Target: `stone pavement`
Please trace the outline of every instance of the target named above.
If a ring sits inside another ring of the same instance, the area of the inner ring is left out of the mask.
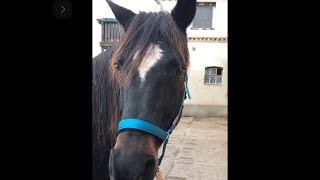
[[[227,118],[209,117],[202,118],[198,117],[182,117],[178,126],[170,136],[165,155],[162,161],[160,168],[164,180],[227,180]],[[159,154],[160,156],[161,151],[160,149]]]

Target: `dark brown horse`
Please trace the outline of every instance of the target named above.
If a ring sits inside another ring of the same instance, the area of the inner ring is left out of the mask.
[[[93,134],[92,138],[93,144],[93,180],[100,180],[112,179],[117,180],[153,180],[158,164],[158,150],[163,142],[163,140],[151,134],[141,131],[129,130],[118,133],[118,124],[121,119],[131,118],[142,119],[151,123],[167,131],[173,119],[177,117],[183,101],[185,74],[189,64],[189,55],[186,36],[186,29],[193,20],[196,9],[196,0],[179,0],[171,13],[162,11],[157,13],[153,12],[148,13],[144,12],[137,14],[108,0],[107,1],[119,22],[125,30],[125,34],[117,46],[111,48],[97,56],[93,60],[93,87],[92,91],[93,103]]]

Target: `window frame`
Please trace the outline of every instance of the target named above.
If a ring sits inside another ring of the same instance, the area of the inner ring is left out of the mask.
[[[205,67],[204,80],[204,84],[207,85],[222,85],[223,80],[222,78],[223,72],[223,68],[221,67],[215,66],[211,66],[209,67]],[[218,71],[220,70],[220,76],[218,72]]]
[[[215,12],[216,6],[216,2],[197,2],[196,7],[203,6],[207,6],[212,7],[212,16],[210,17],[211,21],[211,27],[194,27],[194,21],[197,19],[195,19],[192,21],[191,30],[197,30],[201,29],[206,30],[214,30],[213,23],[214,25],[213,21],[213,17]]]

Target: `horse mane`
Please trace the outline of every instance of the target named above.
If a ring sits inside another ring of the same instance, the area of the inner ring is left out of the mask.
[[[129,83],[137,74],[137,70],[141,62],[147,51],[141,51],[148,49],[150,45],[158,43],[159,36],[169,44],[175,55],[181,68],[187,68],[189,64],[189,55],[186,34],[178,28],[170,13],[166,12],[148,12],[150,13],[140,12],[133,19],[125,34],[120,41],[119,44],[96,57],[93,61],[93,88],[92,92],[93,102],[93,126],[95,132],[93,135],[96,142],[101,153],[109,150],[115,145],[117,134],[118,136],[117,128],[120,117],[118,100],[119,96],[119,89],[123,84],[120,84],[119,79],[120,76],[118,71],[114,65],[120,56],[123,58],[123,64],[120,69],[128,73],[126,73],[124,84]]]
[[[111,148],[115,143],[115,139],[117,135],[116,126],[116,119],[118,119],[118,105],[116,100],[118,97],[118,91],[116,91],[116,84],[112,78],[110,78],[109,63],[113,49],[114,48],[108,48],[108,49],[94,58],[93,57],[92,68],[92,118],[93,120],[92,125],[93,131],[92,138],[94,151],[98,151],[101,156],[106,155]]]

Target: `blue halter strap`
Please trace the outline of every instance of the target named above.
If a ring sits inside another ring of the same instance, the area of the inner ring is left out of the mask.
[[[159,167],[164,156],[169,137],[172,132],[177,124],[176,124],[179,119],[181,115],[184,104],[184,97],[187,95],[189,99],[191,99],[190,92],[188,86],[188,78],[187,73],[186,71],[185,78],[184,92],[183,94],[182,103],[179,112],[177,116],[172,122],[170,127],[168,131],[165,131],[157,126],[147,121],[139,119],[123,119],[119,122],[118,127],[118,132],[120,133],[121,131],[133,129],[143,131],[151,134],[157,137],[158,137],[164,141],[162,152],[161,156],[158,159],[158,165]]]

